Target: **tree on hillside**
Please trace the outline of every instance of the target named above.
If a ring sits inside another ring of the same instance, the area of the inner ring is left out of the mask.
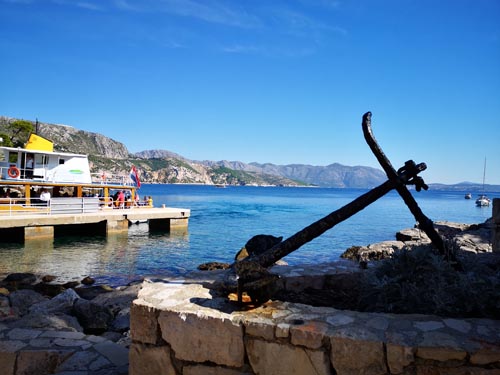
[[[0,132],[0,146],[8,147],[12,147],[13,145],[11,141],[10,136],[7,134],[2,132],[1,134]]]
[[[7,134],[2,143],[7,146],[7,142],[10,141],[10,145],[14,147],[23,147],[27,141],[29,136],[34,130],[33,124],[29,121],[25,120],[16,120],[9,123],[6,127]]]

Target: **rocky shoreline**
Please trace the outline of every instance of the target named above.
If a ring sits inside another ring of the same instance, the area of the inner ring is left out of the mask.
[[[0,284],[0,368],[6,369],[6,374],[65,374],[75,370],[80,374],[116,375],[128,373],[128,357],[131,302],[136,298],[141,286],[140,282],[123,287],[113,288],[104,285],[88,286],[75,282],[59,284],[56,278],[47,276],[41,278],[29,273],[15,273],[7,276]]]
[[[434,226],[438,232],[453,250],[466,255],[492,253],[491,234],[492,219],[490,219],[485,222],[480,224],[466,224],[443,221],[435,222]],[[431,244],[430,240],[424,232],[416,227],[402,230],[396,233],[394,241],[385,241],[364,246],[354,246],[346,250],[340,257],[355,260],[361,262],[366,262],[390,258],[396,251],[401,250],[406,247],[417,246],[424,244]]]

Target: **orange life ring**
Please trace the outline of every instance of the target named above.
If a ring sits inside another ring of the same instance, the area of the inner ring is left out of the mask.
[[[11,166],[8,170],[8,173],[9,177],[14,178],[18,178],[20,174],[20,170],[16,167],[15,166]]]

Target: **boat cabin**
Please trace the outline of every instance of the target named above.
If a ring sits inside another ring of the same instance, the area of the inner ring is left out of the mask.
[[[26,180],[52,182],[92,183],[89,167],[87,156],[85,155],[40,151],[17,148],[1,147],[0,160],[1,178],[4,180]]]
[[[68,182],[88,184],[92,182],[87,155],[56,152],[53,151],[53,147],[51,142],[39,136],[32,134],[24,149],[22,148],[0,147],[0,171],[2,180],[26,180],[64,183]]]

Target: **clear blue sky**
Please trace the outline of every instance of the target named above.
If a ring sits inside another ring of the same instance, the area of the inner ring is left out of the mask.
[[[500,185],[500,1],[496,0],[254,0],[0,0],[0,115],[70,125],[83,130],[101,133],[125,144],[131,152],[153,149],[166,149],[196,160],[233,160],[293,164],[327,165],[336,162],[348,165],[379,166],[363,140],[360,124],[363,112],[372,111],[374,134],[396,168],[409,159],[428,164],[428,169],[422,175],[427,182],[457,183],[464,181],[482,182],[483,162],[487,157],[486,182]]]

